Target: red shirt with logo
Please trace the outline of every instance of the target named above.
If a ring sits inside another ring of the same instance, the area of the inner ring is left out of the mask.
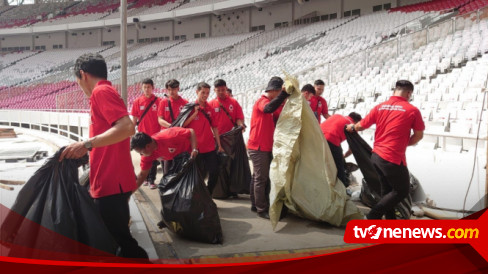
[[[183,108],[188,102],[188,101],[179,96],[178,99],[174,100],[171,98],[162,99],[159,104],[157,117],[160,117],[169,123],[171,123],[174,121],[171,117],[171,114],[168,102],[169,99],[171,103],[171,108],[173,112],[174,118],[176,119]],[[161,127],[161,129],[165,129],[165,127]]]
[[[140,164],[141,170],[147,170],[151,168],[154,161],[160,158],[164,160],[172,160],[176,156],[184,152],[191,152],[191,143],[190,138],[191,134],[190,129],[177,127],[173,127],[159,132],[151,136],[157,143],[157,149],[153,151],[152,155],[147,157],[142,155]]]
[[[242,109],[238,102],[233,98],[228,96],[224,99],[217,98],[209,102],[209,104],[212,108],[218,130],[220,135],[229,131],[234,127],[234,123],[238,120],[244,120],[244,117]],[[222,108],[223,106],[228,113],[228,116]],[[229,114],[232,120],[232,122],[229,118]]]
[[[138,131],[143,132],[151,136],[161,130],[161,126],[159,125],[157,113],[158,113],[158,106],[161,100],[162,99],[158,98],[154,94],[148,98],[143,95],[136,99],[133,103],[131,111],[131,115],[138,118],[140,122],[138,126]],[[145,111],[145,110],[149,105],[156,97],[156,101],[151,105],[151,110],[147,111],[142,120],[139,119]]]
[[[312,110],[316,116],[320,124],[322,115],[324,115],[328,114],[328,108],[326,100],[323,97],[315,95],[316,96],[312,96],[311,101],[310,99],[309,104]]]
[[[282,106],[281,106],[273,113],[264,113],[264,107],[271,101],[267,96],[263,95],[258,99],[254,105],[251,120],[251,125],[250,134],[248,142],[248,148],[253,150],[257,150],[271,152],[273,145],[273,136],[275,128],[275,123],[274,116],[276,116],[276,120],[281,112]]]
[[[346,138],[344,131],[345,126],[353,123],[353,119],[348,116],[344,116],[337,114],[330,116],[327,120],[320,124],[320,126],[326,140],[335,145],[339,146]]]
[[[211,106],[206,102],[204,108],[200,107],[197,115],[186,127],[194,129],[197,139],[198,147],[200,153],[206,153],[215,150],[215,142],[213,133],[211,127],[217,127],[213,114],[213,110]],[[202,112],[206,113],[212,122],[211,125],[209,121],[206,117]],[[189,117],[195,113],[193,109]],[[198,101],[195,102],[198,104]]]
[[[98,198],[133,191],[137,188],[134,170],[132,163],[130,151],[130,139],[128,136],[126,139],[117,143],[108,146],[93,148],[90,154],[90,193],[93,198]],[[111,85],[110,81],[99,81],[93,90],[89,99],[90,105],[90,121],[89,134],[90,138],[102,134],[113,126],[116,121],[128,115],[127,109],[122,99],[118,93]]]
[[[398,165],[407,165],[405,153],[411,136],[411,130],[423,131],[425,127],[420,111],[408,102],[404,97],[398,96],[392,96],[389,100],[374,107],[370,112],[360,123],[361,127],[368,128],[373,124],[376,124],[375,138],[373,151],[385,160]]]

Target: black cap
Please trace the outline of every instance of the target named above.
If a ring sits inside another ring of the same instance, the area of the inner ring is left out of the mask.
[[[275,77],[277,76],[273,77],[272,77],[269,82],[267,88],[266,86],[265,92],[267,92],[271,90],[281,90],[284,82],[280,77]]]
[[[315,95],[316,93],[316,91],[314,87],[310,84],[307,84],[303,86],[301,90],[301,92],[307,92],[311,93]]]

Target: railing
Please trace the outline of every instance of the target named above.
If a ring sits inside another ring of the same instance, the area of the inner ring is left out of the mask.
[[[56,134],[74,141],[80,141],[86,139],[88,131],[87,128],[89,116],[85,115],[84,116],[76,115],[73,120],[77,120],[72,122],[73,118],[63,119],[60,117],[68,114],[59,112],[53,114],[57,116],[57,119],[48,114],[47,117],[41,117],[43,112],[51,110],[38,110],[34,111],[16,110],[0,110],[0,125],[23,128]],[[71,111],[70,109],[65,111]]]

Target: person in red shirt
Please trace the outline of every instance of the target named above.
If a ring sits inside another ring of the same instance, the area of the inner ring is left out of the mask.
[[[142,87],[143,95],[134,100],[132,107],[131,114],[133,117],[133,123],[137,125],[137,129],[139,132],[143,132],[151,136],[161,130],[161,128],[158,122],[158,106],[161,100],[161,99],[153,94],[154,86],[152,79],[147,78],[142,81]],[[151,189],[155,189],[157,187],[154,183],[157,173],[157,167],[160,162],[156,160],[152,164],[151,169],[147,177],[147,181],[143,184],[146,185],[149,183]]]
[[[71,144],[64,149],[59,160],[81,158],[90,150],[90,193],[98,210],[107,228],[120,247],[120,256],[132,258],[148,258],[147,253],[138,244],[131,234],[128,226],[130,217],[129,208],[129,199],[133,191],[137,189],[134,170],[132,163],[130,151],[130,136],[134,135],[135,128],[128,114],[126,105],[118,93],[107,80],[107,67],[104,59],[99,53],[89,53],[81,56],[75,61],[74,72],[77,82],[90,101],[90,116],[89,139],[85,141]]]
[[[344,156],[341,144],[346,138],[344,131],[346,125],[359,122],[363,118],[358,113],[352,112],[348,116],[344,116],[337,114],[331,116],[325,121],[320,125],[323,134],[329,145],[331,153],[334,159],[335,164],[337,168],[337,177],[341,180],[345,187],[349,187],[349,180],[346,176],[345,169],[345,162],[344,158],[350,155],[350,149]]]
[[[307,84],[303,86],[301,90],[302,95],[307,102],[310,107],[312,106],[312,100],[316,101],[315,96],[316,92],[314,87],[310,84]],[[317,118],[317,114],[315,111],[314,114]],[[317,104],[315,103],[314,103],[315,105]]]
[[[315,87],[316,94],[311,100],[310,105],[318,120],[319,124],[321,123],[321,116],[323,116],[327,120],[330,116],[328,112],[328,106],[326,101],[322,96],[323,93],[325,88],[325,84],[323,80],[318,79],[314,83],[314,89]]]
[[[218,159],[216,149],[216,144],[217,142],[218,152],[224,152],[220,142],[219,132],[217,127],[216,120],[213,114],[213,110],[207,102],[210,91],[210,85],[204,82],[202,82],[197,85],[197,99],[195,108],[184,123],[184,127],[192,128],[196,133],[199,152],[196,160],[200,170],[204,178],[208,175],[208,180],[207,184],[210,194],[211,194],[217,182],[218,174]]]
[[[191,152],[191,158],[195,158],[198,154],[196,134],[193,129],[188,129],[176,127],[173,127],[150,136],[142,132],[136,133],[131,139],[131,150],[134,150],[141,155],[141,160],[140,165],[141,169],[137,177],[137,183],[138,187],[142,184],[148,175],[153,162],[161,158],[164,160],[171,160],[176,156],[184,152]]]
[[[160,101],[158,108],[158,121],[160,125],[162,130],[169,128],[171,124],[178,116],[180,112],[184,105],[185,105],[189,102],[178,95],[180,89],[180,85],[179,81],[175,79],[171,79],[165,83],[165,87],[169,95],[169,98],[166,98]],[[166,174],[171,166],[171,160],[163,160],[163,173]]]
[[[348,125],[346,129],[350,132],[363,130],[370,127],[371,125],[376,124],[375,138],[372,152],[371,160],[380,177],[382,193],[382,197],[378,203],[373,207],[367,216],[368,219],[381,219],[384,214],[387,219],[396,219],[395,214],[394,207],[409,194],[409,172],[407,166],[405,153],[407,146],[416,145],[423,137],[423,133],[425,126],[419,110],[408,102],[413,93],[414,87],[412,83],[406,80],[397,81],[393,96],[389,100],[374,107],[364,119],[357,123]]]
[[[239,103],[235,99],[228,95],[226,83],[223,79],[219,79],[214,82],[214,90],[217,96],[218,97],[208,103],[212,108],[214,112],[213,113],[217,126],[220,135],[225,133],[231,130],[235,126],[244,126],[244,117],[242,109]]]
[[[252,205],[251,210],[256,211],[259,217],[269,219],[269,192],[270,188],[269,173],[272,156],[273,138],[275,127],[275,112],[280,109],[284,101],[290,95],[283,90],[284,81],[279,77],[272,77],[265,90],[266,94],[260,97],[254,105],[251,120],[251,125],[250,134],[248,142],[248,147],[249,155],[253,164],[253,172],[250,190],[251,201]]]

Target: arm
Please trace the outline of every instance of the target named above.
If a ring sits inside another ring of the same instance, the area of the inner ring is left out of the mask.
[[[90,139],[93,148],[106,146],[114,144],[122,141],[131,136],[135,134],[135,129],[134,125],[130,119],[128,115],[123,117],[116,121],[112,127],[103,133],[94,137]],[[72,144],[65,148],[60,157],[59,161],[61,161],[65,158],[70,159],[75,159],[83,157],[88,151],[84,146],[84,142],[77,142]]]
[[[408,145],[408,146],[412,146],[418,143],[423,137],[423,131],[416,130],[415,129],[413,133],[410,137],[410,139]]]
[[[137,184],[137,188],[139,188],[143,183],[146,179],[150,171],[150,169],[146,169],[148,170],[141,170],[137,176],[136,182]]]
[[[224,151],[221,145],[220,140],[219,132],[217,127],[212,127],[212,130],[218,146],[218,152],[224,152]]]
[[[346,129],[348,132],[361,131],[365,129],[366,128],[362,127],[360,122],[355,123],[357,124],[351,124],[347,125]]]
[[[199,107],[197,104],[194,109],[194,113],[189,117],[187,119],[184,123],[183,126],[184,127],[188,126],[195,118],[198,115]]]
[[[351,149],[349,148],[347,152],[344,154],[344,158],[345,158],[349,157],[352,153]]]
[[[158,122],[160,125],[161,126],[167,128],[169,128],[171,125],[172,124],[168,122],[161,117],[158,117]]]
[[[191,158],[196,158],[197,154],[198,154],[197,139],[195,133],[193,129],[190,129],[190,141],[192,150],[191,154]]]
[[[280,105],[284,102],[286,98],[290,96],[286,91],[282,91],[279,95],[268,103],[264,108],[264,113],[272,113],[277,109],[278,109]]]
[[[331,115],[328,113],[327,113],[323,115],[325,119],[328,119]]]

